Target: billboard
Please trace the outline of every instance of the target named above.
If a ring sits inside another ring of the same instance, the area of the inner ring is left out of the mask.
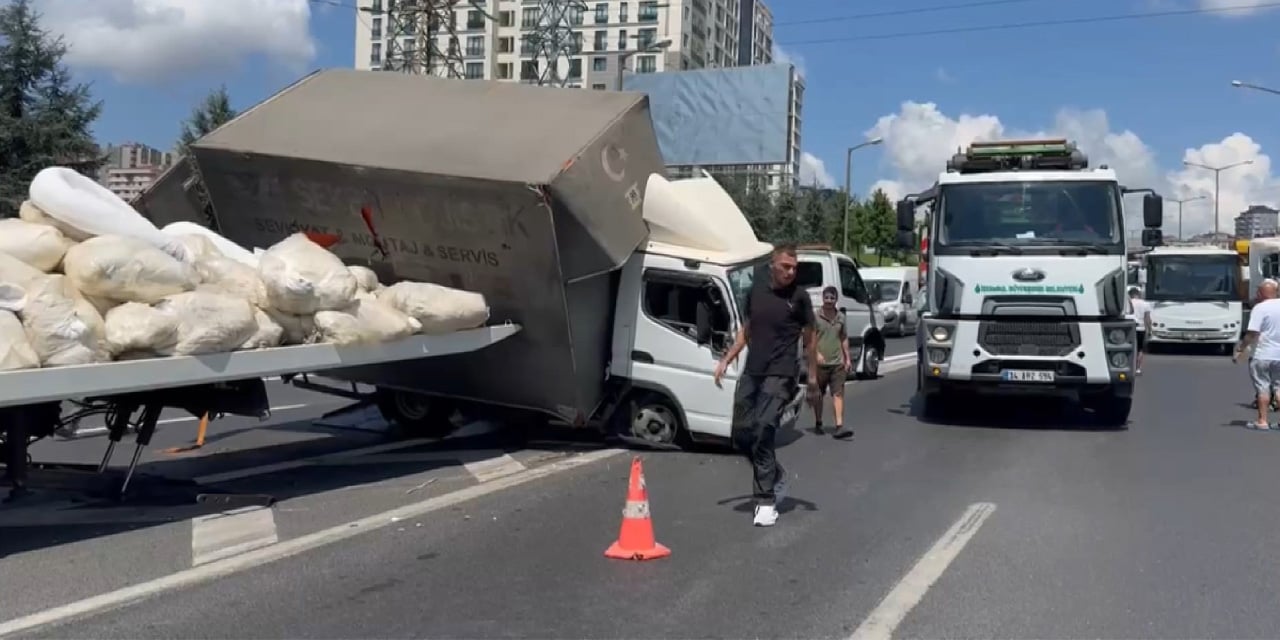
[[[624,90],[645,92],[649,95],[651,113],[664,161],[668,166],[697,165],[786,164],[790,145],[789,126],[792,98],[792,66],[788,64],[767,65],[657,73],[630,74],[624,80]]]

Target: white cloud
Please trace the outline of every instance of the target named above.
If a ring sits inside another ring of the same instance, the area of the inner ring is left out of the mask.
[[[940,67],[935,72],[935,76],[938,81],[945,84],[952,84],[956,82],[956,78],[949,73],[946,68]]]
[[[168,81],[185,73],[229,71],[253,55],[297,69],[314,59],[317,47],[309,32],[310,3],[306,0],[41,0],[39,5],[47,30],[63,35],[70,48],[66,61],[73,66],[107,71],[122,82],[153,83]]]
[[[1272,7],[1264,5],[1273,5],[1273,0],[1199,0],[1199,7],[1203,9],[1222,11],[1217,15],[1235,17],[1255,14]]]
[[[785,50],[774,43],[772,51],[773,61],[779,64],[790,64],[794,65],[798,73],[802,76],[807,75],[805,59],[798,54]]]
[[[835,185],[835,179],[828,171],[823,160],[808,152],[801,152],[799,178],[801,186],[811,186],[816,182],[820,187],[831,187]]]
[[[1202,196],[1206,199],[1185,204],[1184,230],[1187,235],[1213,230],[1213,172],[1187,167],[1161,168],[1153,151],[1132,130],[1113,131],[1104,110],[1061,109],[1050,125],[1038,131],[1020,130],[1006,126],[995,114],[962,114],[954,118],[942,113],[934,103],[904,102],[897,113],[881,117],[866,135],[884,137],[884,160],[894,177],[879,181],[872,187],[884,189],[893,199],[931,186],[951,155],[974,140],[1047,136],[1064,137],[1076,141],[1089,157],[1091,166],[1106,165],[1115,170],[1125,186],[1154,188],[1168,199]],[[1220,222],[1223,231],[1232,231],[1234,217],[1251,204],[1275,204],[1280,191],[1280,180],[1271,175],[1270,159],[1249,136],[1238,132],[1221,141],[1186,150],[1176,163],[1185,160],[1215,166],[1252,159],[1253,163],[1221,173]],[[1169,204],[1166,232],[1176,232],[1176,206]],[[1136,209],[1141,200],[1132,197],[1126,204]]]

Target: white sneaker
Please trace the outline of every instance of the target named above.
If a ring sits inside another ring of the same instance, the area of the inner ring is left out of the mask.
[[[777,521],[779,513],[774,505],[756,505],[753,525],[763,527],[773,526]]]

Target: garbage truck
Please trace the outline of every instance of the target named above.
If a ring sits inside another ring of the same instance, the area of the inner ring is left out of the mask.
[[[1122,429],[1130,413],[1134,386],[1135,322],[1126,318],[1127,290],[1126,230],[1122,199],[1126,194],[1143,192],[1144,246],[1161,244],[1162,198],[1148,189],[1125,189],[1109,167],[1089,168],[1088,158],[1075,144],[1063,139],[976,142],[955,155],[930,189],[898,203],[898,244],[912,248],[917,209],[924,208],[929,222],[927,256],[930,265],[924,295],[928,297],[917,338],[917,385],[926,418],[945,418],[959,407],[988,407],[990,403],[963,402],[974,394],[1070,398],[1090,409],[1102,424]]]
[[[402,280],[434,282],[485,294],[494,321],[519,324],[521,332],[487,349],[464,354],[329,370],[325,378],[374,386],[372,399],[385,417],[414,434],[442,437],[454,428],[456,412],[519,424],[550,420],[601,429],[659,447],[729,436],[735,382],[746,358],[739,358],[720,387],[712,381],[717,362],[732,343],[747,295],[763,279],[773,246],[759,240],[739,208],[713,177],[667,180],[645,94],[589,91],[347,70],[324,70],[300,80],[191,145],[192,160],[218,233],[246,247],[266,247],[297,230],[332,239],[329,248],[347,262],[373,268],[384,285]],[[849,278],[849,299],[870,314],[865,287]],[[862,320],[856,337],[883,350],[882,341]],[[167,202],[182,202],[180,187],[159,185]],[[839,284],[835,270],[816,286]],[[334,384],[326,390],[347,396],[347,388]]]

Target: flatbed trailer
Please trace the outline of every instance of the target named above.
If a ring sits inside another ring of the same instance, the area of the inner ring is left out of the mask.
[[[29,443],[52,434],[61,422],[62,401],[89,399],[105,413],[109,437],[108,448],[96,471],[105,472],[115,447],[129,430],[136,430],[136,449],[118,492],[123,498],[144,448],[150,444],[162,409],[179,407],[196,415],[223,413],[264,417],[268,406],[263,378],[393,364],[479,351],[509,338],[521,331],[521,325],[505,324],[440,335],[419,335],[387,343],[356,345],[313,344],[190,356],[163,357],[0,373],[0,444],[13,498],[25,492]]]

